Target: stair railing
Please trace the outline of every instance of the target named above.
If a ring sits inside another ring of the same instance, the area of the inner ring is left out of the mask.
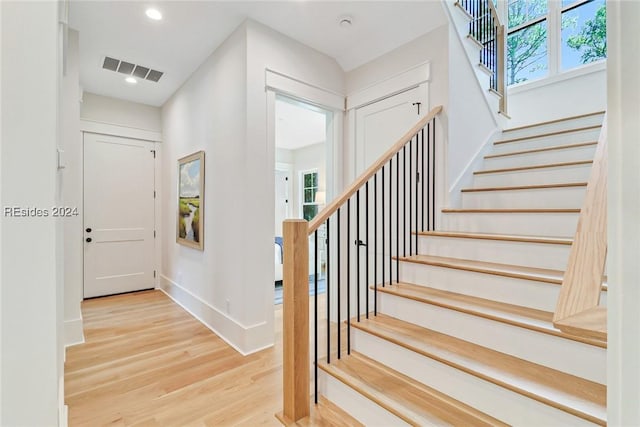
[[[506,45],[505,28],[500,19],[494,4],[493,0],[459,0],[460,6],[469,13],[472,18],[469,24],[469,35],[482,46],[480,53],[480,64],[490,72],[490,90],[500,96],[499,109],[500,113],[507,114],[506,60]]]
[[[565,332],[597,339],[606,340],[606,309],[599,306],[607,253],[607,170],[608,166],[607,147],[607,115],[605,114],[583,203],[567,266],[553,319],[554,326]]]
[[[318,403],[318,375],[320,350],[324,350],[327,364],[351,353],[351,329],[352,315],[357,323],[378,313],[378,286],[392,286],[399,282],[399,263],[402,258],[418,253],[418,231],[434,230],[436,225],[436,117],[443,108],[438,105],[421,119],[350,185],[309,222],[302,220],[284,220],[283,225],[284,259],[283,276],[283,411],[276,416],[287,425],[309,416],[310,408],[309,294],[314,294],[313,321],[313,345],[314,399]],[[327,293],[319,299],[319,284],[322,280]],[[321,349],[320,333],[324,333],[326,341]],[[309,262],[309,252],[313,253],[313,262]],[[321,251],[326,254],[326,261],[320,256]]]

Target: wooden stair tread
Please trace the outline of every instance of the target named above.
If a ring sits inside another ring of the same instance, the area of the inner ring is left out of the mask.
[[[570,208],[571,209],[559,208],[534,208],[528,209],[524,208],[518,209],[511,209],[507,208],[495,209],[492,208],[488,209],[457,209],[448,208],[440,210],[443,213],[580,213],[580,209],[576,209]]]
[[[358,322],[352,322],[353,327],[363,330],[428,357],[508,389],[562,410],[592,422],[602,425],[606,425],[606,386],[484,347],[384,315],[380,314]]]
[[[531,139],[547,137],[582,131],[589,130],[597,129],[601,127],[600,123],[599,125],[595,125],[587,126],[576,128],[566,129],[544,133],[525,136],[514,138],[500,140],[494,142],[494,145],[504,144],[505,143],[516,142]]]
[[[424,236],[444,237],[453,238],[463,238],[489,240],[510,241],[528,243],[537,243],[552,244],[571,245],[573,240],[571,238],[553,237],[528,236],[524,235],[508,235],[481,233],[463,232],[443,231],[424,231],[417,234]]]
[[[567,144],[546,147],[516,151],[504,153],[488,155],[484,156],[485,159],[497,158],[504,157],[527,154],[549,151],[577,148],[589,146],[593,146],[597,145],[597,141],[593,141],[591,142]]]
[[[522,190],[547,189],[563,188],[580,187],[586,187],[588,183],[584,182],[576,182],[574,183],[561,183],[553,184],[531,185],[512,186],[498,187],[491,187],[469,188],[462,189],[461,192],[480,192],[499,191]]]
[[[600,115],[605,113],[604,109],[603,111],[600,111],[573,116],[571,116],[547,121],[511,128],[503,130],[503,132],[507,132],[525,129],[529,128],[557,123],[570,120],[583,118],[592,116],[596,115]]]
[[[281,421],[283,425],[287,426],[310,427],[364,427],[364,424],[359,422],[335,404],[324,397],[320,395],[317,405],[311,404],[310,415],[296,422],[287,419],[282,412],[276,414],[276,418]]]
[[[323,361],[319,363],[319,368],[331,375],[411,425],[417,426],[424,425],[441,424],[479,426],[506,426],[506,424],[444,394],[385,366],[353,350],[351,354],[340,359],[335,359],[329,364]]]
[[[480,298],[408,283],[401,282],[397,284],[383,286],[377,285],[377,291],[444,308],[503,323],[596,346],[606,348],[606,342],[599,340],[574,335],[563,332],[552,325],[553,313],[535,309]]]
[[[504,264],[455,258],[426,255],[414,255],[407,257],[399,257],[401,261],[437,266],[456,269],[509,277],[529,280],[533,280],[560,285],[562,282],[564,271],[545,269]]]
[[[607,309],[604,307],[595,307],[564,319],[554,322],[555,326],[565,332],[575,335],[607,341]]]
[[[540,169],[560,167],[576,166],[583,165],[591,164],[594,162],[591,160],[584,160],[580,161],[563,162],[535,165],[512,167],[508,168],[488,169],[478,171],[474,171],[474,174],[477,175],[495,173],[515,172],[519,171]]]

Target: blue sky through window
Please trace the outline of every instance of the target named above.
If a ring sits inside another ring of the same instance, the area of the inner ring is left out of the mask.
[[[577,50],[567,45],[567,41],[570,37],[580,33],[586,22],[595,18],[596,12],[601,6],[605,4],[605,0],[594,0],[562,14],[562,36],[561,59],[561,67],[563,71],[583,64],[581,57],[584,49]],[[563,0],[563,6],[576,2],[573,0],[569,1]]]

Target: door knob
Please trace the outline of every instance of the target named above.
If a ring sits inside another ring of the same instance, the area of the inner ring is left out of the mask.
[[[92,240],[92,238],[88,237],[87,239],[86,237],[86,242],[91,242]]]
[[[89,233],[93,230],[90,228],[86,228],[86,232]]]

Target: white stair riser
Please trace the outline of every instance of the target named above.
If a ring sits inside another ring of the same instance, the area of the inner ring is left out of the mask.
[[[482,261],[550,269],[565,270],[567,263],[570,249],[570,245],[549,244],[462,238],[452,238],[433,236],[420,236],[419,249],[420,254]]]
[[[536,185],[565,183],[588,182],[592,164],[588,163],[586,164],[546,168],[532,169],[482,174],[474,174],[473,187],[476,188],[500,186]]]
[[[408,426],[408,424],[393,414],[334,377],[319,369],[318,378],[319,393],[323,395],[350,415],[357,420],[367,426]]]
[[[531,149],[576,143],[589,142],[597,141],[599,136],[600,131],[599,127],[594,129],[582,130],[566,133],[547,136],[537,137],[505,143],[498,144],[494,144],[493,149],[491,154],[496,154]]]
[[[370,356],[398,371],[430,386],[485,413],[512,425],[533,427],[558,425],[567,426],[588,426],[592,424],[574,416],[472,375],[379,338],[358,330],[355,335],[354,345],[357,350]]]
[[[559,122],[550,124],[534,126],[529,128],[518,130],[503,132],[501,139],[508,139],[534,135],[542,133],[548,133],[568,129],[572,129],[586,127],[596,125],[601,125],[603,121],[603,114],[598,114],[590,116],[576,119],[566,120]]]
[[[530,280],[520,279],[457,269],[406,262],[400,262],[400,281],[482,298],[505,303],[547,311],[554,311],[556,306],[560,289],[559,285]]]
[[[379,293],[379,312],[389,316],[449,335],[504,353],[602,384],[606,384],[606,349],[500,322],[388,294]]]
[[[562,149],[520,154],[516,154],[509,156],[485,158],[482,169],[493,169],[506,168],[565,162],[588,160],[593,160],[595,149],[595,145],[590,145],[573,148]]]
[[[578,217],[578,213],[442,213],[442,224],[439,228],[443,230],[487,233],[498,234],[515,234],[539,236],[571,237],[575,234]]]
[[[512,190],[469,192],[462,192],[462,207],[469,209],[483,209],[496,208],[500,209],[519,208],[571,208],[580,209],[583,203],[586,187],[585,185],[580,187],[568,187]]]

